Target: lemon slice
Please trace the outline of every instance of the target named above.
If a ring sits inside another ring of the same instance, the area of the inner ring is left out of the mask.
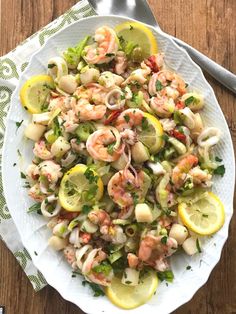
[[[20,99],[23,107],[31,113],[33,114],[42,112],[48,96],[50,92],[50,89],[54,88],[54,83],[52,77],[51,77],[47,75],[37,75],[30,78],[30,79],[26,81],[21,89],[20,94]]]
[[[153,271],[149,271],[142,279],[140,284],[137,286],[133,286],[133,287],[122,284],[120,279],[116,277],[113,278],[111,285],[106,288],[105,292],[110,301],[117,306],[124,309],[132,309],[142,305],[146,303],[152,297],[156,290],[158,285],[158,279],[156,273]]]
[[[83,205],[91,205],[102,197],[103,193],[103,185],[102,181],[94,171],[86,166],[87,165],[79,164],[69,170],[63,177],[60,185],[59,192],[59,200],[61,205],[65,210],[74,212],[81,211]]]
[[[121,24],[120,24],[115,27],[115,31],[116,31],[118,36],[121,37],[121,36],[127,41],[131,41],[135,44],[138,44],[142,49],[144,59],[145,58],[157,53],[158,52],[158,48],[156,39],[151,30],[143,24],[142,23],[134,22],[126,22]]]
[[[163,136],[163,129],[161,124],[157,118],[150,114],[145,112],[143,112],[143,114],[146,120],[143,121],[142,130],[143,131],[138,134],[138,139],[148,148],[150,153],[153,154],[157,153],[162,147],[163,143],[162,134]]]
[[[208,192],[206,197],[201,199],[196,202],[192,204],[181,203],[178,208],[179,214],[183,224],[187,226],[190,230],[200,235],[209,235],[213,234],[219,230],[223,226],[225,219],[225,213],[223,204],[217,196],[211,192]]]

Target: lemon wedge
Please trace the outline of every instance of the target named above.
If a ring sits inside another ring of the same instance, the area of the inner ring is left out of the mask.
[[[185,225],[192,231],[200,235],[209,235],[213,234],[219,230],[223,226],[225,219],[225,214],[224,207],[222,203],[218,197],[212,192],[208,192],[205,197],[192,204],[180,203],[178,209],[179,215],[184,225]]]
[[[162,147],[163,143],[162,134],[163,136],[163,129],[161,124],[157,118],[150,114],[143,111],[143,115],[145,119],[142,124],[142,133],[141,131],[138,135],[139,142],[140,141],[148,148],[150,153],[153,154],[157,153]]]
[[[30,79],[25,82],[20,91],[20,98],[22,106],[31,113],[34,114],[43,112],[43,108],[46,102],[46,101],[51,89],[54,88],[54,83],[53,78],[47,75],[37,75],[30,78]]]
[[[149,57],[149,56],[157,53],[158,52],[158,48],[156,39],[151,30],[143,24],[142,23],[134,22],[127,22],[120,24],[115,27],[115,31],[117,32],[118,37],[122,37],[123,39],[127,41],[131,41],[135,44],[137,44],[142,48],[143,58]]]
[[[82,164],[79,164],[69,170],[63,177],[60,185],[59,192],[59,200],[61,205],[65,210],[70,211],[76,212],[81,211],[84,205],[92,205],[102,197],[104,188],[102,181],[98,176],[95,171]]]
[[[156,290],[158,285],[158,279],[156,274],[154,271],[150,271],[142,277],[140,285],[135,286],[129,286],[122,284],[120,279],[116,277],[113,278],[111,285],[106,288],[105,292],[110,301],[117,306],[124,309],[132,309],[142,305],[146,303],[152,297]]]

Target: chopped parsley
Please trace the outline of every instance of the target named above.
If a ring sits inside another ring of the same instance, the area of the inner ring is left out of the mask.
[[[93,268],[92,270],[97,273],[102,273],[106,276],[108,276],[112,270],[112,268],[110,264],[107,262],[105,261],[100,264],[94,267]]]
[[[216,156],[215,159],[215,161],[220,162],[222,162],[222,159]]]
[[[162,84],[158,79],[156,82],[156,89],[157,91],[161,91],[162,90],[164,86]]]
[[[134,205],[136,205],[137,204],[139,200],[139,196],[137,194],[133,192],[132,194],[131,192],[132,198],[133,196]]]
[[[167,242],[168,237],[167,236],[163,236],[161,239],[161,243],[164,244],[168,243]]]
[[[124,115],[124,118],[127,123],[130,121],[130,116],[128,115]]]
[[[202,214],[202,217],[207,218],[208,218],[209,215],[205,214]]]
[[[104,296],[105,294],[101,287],[97,284],[90,282],[86,281],[82,281],[82,285],[85,286],[86,284],[90,286],[90,287],[94,293],[94,297]]]
[[[167,134],[163,134],[161,137],[164,141],[168,141],[169,137]]]
[[[113,53],[106,53],[105,56],[108,57],[112,57],[116,55]]]
[[[40,214],[41,212],[41,204],[40,203],[36,203],[34,204],[28,208],[27,213],[36,212]]]
[[[141,122],[142,130],[147,130],[148,128],[148,121],[146,117],[143,117]]]
[[[202,252],[200,244],[198,237],[196,240],[196,246],[199,253],[203,253]]]
[[[84,173],[84,175],[89,182],[89,184],[91,184],[95,182],[96,183],[98,179],[98,176],[95,176],[93,171],[90,169],[88,167]]]
[[[134,28],[131,24],[129,29],[131,30],[135,29]]]
[[[217,175],[221,175],[219,176],[223,177],[225,173],[225,166],[223,165],[218,166],[216,169],[214,169],[213,173]]]
[[[19,149],[17,149],[17,153],[20,158],[22,155]]]
[[[133,282],[129,281],[125,281],[126,282],[124,283],[129,285]]]
[[[17,166],[16,165],[16,163],[13,163],[13,167]]]
[[[22,172],[20,172],[20,175],[22,179],[26,179],[26,175]]]
[[[98,187],[97,185],[92,185],[89,189],[89,190],[84,192],[84,199],[85,201],[89,201],[94,200],[92,199],[96,196]]]
[[[92,207],[88,205],[83,205],[82,209],[82,213],[84,214],[88,214],[92,209]]]
[[[53,120],[53,124],[52,126],[53,132],[56,137],[58,137],[62,134],[60,126],[58,119],[58,117],[55,117]]]
[[[157,274],[159,279],[161,280],[159,281],[164,281],[164,280],[168,282],[173,282],[174,276],[173,272],[170,270],[169,270],[162,272],[158,272]]]
[[[24,120],[22,120],[19,122],[14,123],[16,124],[16,133],[22,124]]]
[[[57,65],[55,64],[51,64],[53,63],[49,64],[48,65],[49,70],[50,69],[55,67]]]
[[[38,255],[38,254],[35,250],[34,253],[37,257]]]
[[[107,151],[109,155],[113,155],[114,151],[115,141],[114,143],[108,144],[107,149]]]
[[[189,264],[186,268],[186,270],[191,270],[192,268]]]

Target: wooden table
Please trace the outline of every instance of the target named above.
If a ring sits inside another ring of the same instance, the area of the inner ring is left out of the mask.
[[[236,74],[236,0],[149,0],[163,30],[185,41]],[[62,299],[58,292],[50,287],[46,287],[41,292],[35,293],[29,281],[16,260],[2,242],[0,248],[0,305],[6,305],[7,314],[68,314],[83,313],[76,306]],[[63,13],[74,4],[76,0],[0,0],[0,7],[1,16],[0,25],[0,55],[3,55],[11,50],[26,38]],[[213,271],[207,283],[196,294],[190,302],[184,305],[174,312],[180,314],[208,313],[215,314],[221,314],[236,313],[236,219],[234,214],[229,231],[229,238],[223,250],[222,256],[220,261]],[[208,80],[214,89],[229,126],[234,143],[236,146],[236,99],[234,95],[207,75]],[[188,281],[185,288],[188,289]]]

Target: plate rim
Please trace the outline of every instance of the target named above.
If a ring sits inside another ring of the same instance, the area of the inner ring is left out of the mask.
[[[56,37],[62,33],[68,28],[75,24],[79,24],[84,22],[86,20],[98,20],[102,18],[116,18],[120,18],[124,20],[138,22],[144,24],[154,32],[159,33],[170,41],[171,41],[172,45],[176,47],[176,49],[181,50],[187,59],[188,63],[189,63],[196,68],[198,68],[201,78],[208,87],[215,101],[219,108],[220,113],[227,127],[227,132],[226,136],[230,138],[230,148],[232,155],[234,161],[232,178],[234,183],[233,186],[233,192],[231,196],[231,200],[229,208],[232,209],[228,215],[229,220],[227,226],[227,227],[222,244],[215,259],[213,264],[209,267],[209,273],[202,279],[197,287],[193,287],[190,296],[183,295],[180,302],[169,308],[171,312],[178,308],[182,305],[190,301],[198,290],[207,282],[209,277],[213,270],[220,260],[225,243],[228,238],[229,232],[229,227],[233,214],[233,200],[235,185],[235,156],[234,152],[232,139],[227,122],[213,89],[206,79],[203,73],[201,68],[193,61],[189,55],[186,50],[176,44],[172,38],[166,33],[159,29],[147,24],[137,20],[120,15],[96,15],[94,16],[86,17],[72,23],[68,25],[50,37],[45,42],[38,50],[34,52],[30,58],[29,63],[25,70],[21,74],[17,84],[14,91],[12,95],[8,113],[6,119],[6,125],[2,150],[2,176],[3,190],[6,203],[10,213],[12,212],[8,206],[8,197],[6,197],[7,193],[6,181],[5,179],[7,175],[6,170],[6,145],[7,147],[6,139],[8,134],[9,126],[9,119],[11,112],[10,108],[11,108],[14,99],[17,94],[18,89],[22,82],[23,77],[25,72],[28,68],[32,66],[32,62],[35,57],[47,46],[54,37]],[[77,304],[68,294],[61,291],[56,286],[53,282],[44,275],[43,269],[38,265],[37,261],[37,257],[31,254],[32,261],[36,268],[41,271],[45,278],[48,284],[54,288],[64,299],[71,302],[75,304],[84,311],[86,311],[86,307]],[[18,227],[13,218],[12,218],[20,235],[23,244],[26,249],[28,248],[25,245],[26,241]],[[95,312],[85,312],[89,314],[93,314]]]

